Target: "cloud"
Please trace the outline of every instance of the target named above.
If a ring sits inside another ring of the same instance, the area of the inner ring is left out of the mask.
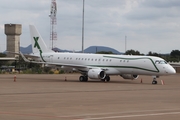
[[[4,25],[0,25],[0,29],[3,30],[4,30]]]
[[[141,51],[139,52],[148,53],[148,51],[152,51],[156,52],[160,51],[164,53],[167,53],[174,49],[180,47],[176,43],[180,37],[179,31],[180,31],[180,14],[179,0],[112,0],[85,0],[85,43],[85,47],[88,47],[92,45],[107,46],[112,47],[120,51],[124,51],[124,43],[125,35],[127,36],[128,44],[128,49],[135,49]],[[21,46],[27,46],[31,43],[29,35],[29,24],[34,24],[38,29],[47,44],[51,43],[50,42],[50,19],[48,15],[50,14],[50,0],[33,0],[29,1],[25,0],[0,0],[0,30],[1,28],[0,36],[0,40],[4,42],[5,36],[3,29],[4,24],[9,23],[18,23],[22,24]],[[79,50],[81,49],[82,29],[82,0],[56,0],[58,8],[57,9],[57,30],[58,36],[57,47],[64,49],[70,49]],[[5,49],[4,45],[0,47]],[[70,43],[76,43],[74,44],[68,44]]]
[[[179,8],[180,7],[180,3],[179,0],[143,0],[142,5],[142,6],[154,8]]]
[[[130,11],[125,15],[123,16],[127,18],[127,19],[142,20],[153,20],[169,18],[176,17],[180,17],[180,15],[178,13],[180,10],[180,2],[177,0],[171,0],[173,1],[167,0],[143,0],[139,2],[138,6],[137,6]]]

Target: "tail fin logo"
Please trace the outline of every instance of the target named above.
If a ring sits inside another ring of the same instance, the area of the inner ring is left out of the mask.
[[[35,42],[34,47],[35,49],[37,47],[40,51],[40,47],[38,41],[39,37],[33,37]]]
[[[38,42],[39,37],[33,37],[34,41],[35,41],[34,48],[36,48],[37,47],[40,53],[40,56],[43,61],[46,62],[43,57],[42,55],[42,51]]]

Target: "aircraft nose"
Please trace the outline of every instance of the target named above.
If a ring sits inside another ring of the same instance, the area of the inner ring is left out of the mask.
[[[168,73],[171,74],[175,74],[176,72],[176,71],[171,65]]]

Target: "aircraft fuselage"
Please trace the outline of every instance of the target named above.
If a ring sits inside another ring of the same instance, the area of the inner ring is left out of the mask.
[[[56,53],[43,53],[41,59],[44,62],[48,62],[60,64],[64,64],[67,66],[72,66],[73,68],[73,65],[79,66],[81,67],[77,68],[78,70],[87,71],[92,68],[100,68],[106,71],[106,74],[111,75],[129,74],[146,75],[162,75],[171,74],[175,73],[175,72],[174,68],[167,63],[162,58],[150,56],[141,56],[121,55],[116,55],[98,54],[94,54],[74,53],[60,53],[54,52]],[[85,66],[88,68],[83,68],[80,66]]]

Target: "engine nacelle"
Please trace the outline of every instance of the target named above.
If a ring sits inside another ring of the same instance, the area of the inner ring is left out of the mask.
[[[134,80],[132,79],[137,79],[139,75],[126,74],[121,74],[123,75],[119,75],[125,79],[129,79]]]
[[[88,72],[88,77],[92,79],[104,79],[106,77],[106,73],[102,70],[98,69],[90,69]]]

